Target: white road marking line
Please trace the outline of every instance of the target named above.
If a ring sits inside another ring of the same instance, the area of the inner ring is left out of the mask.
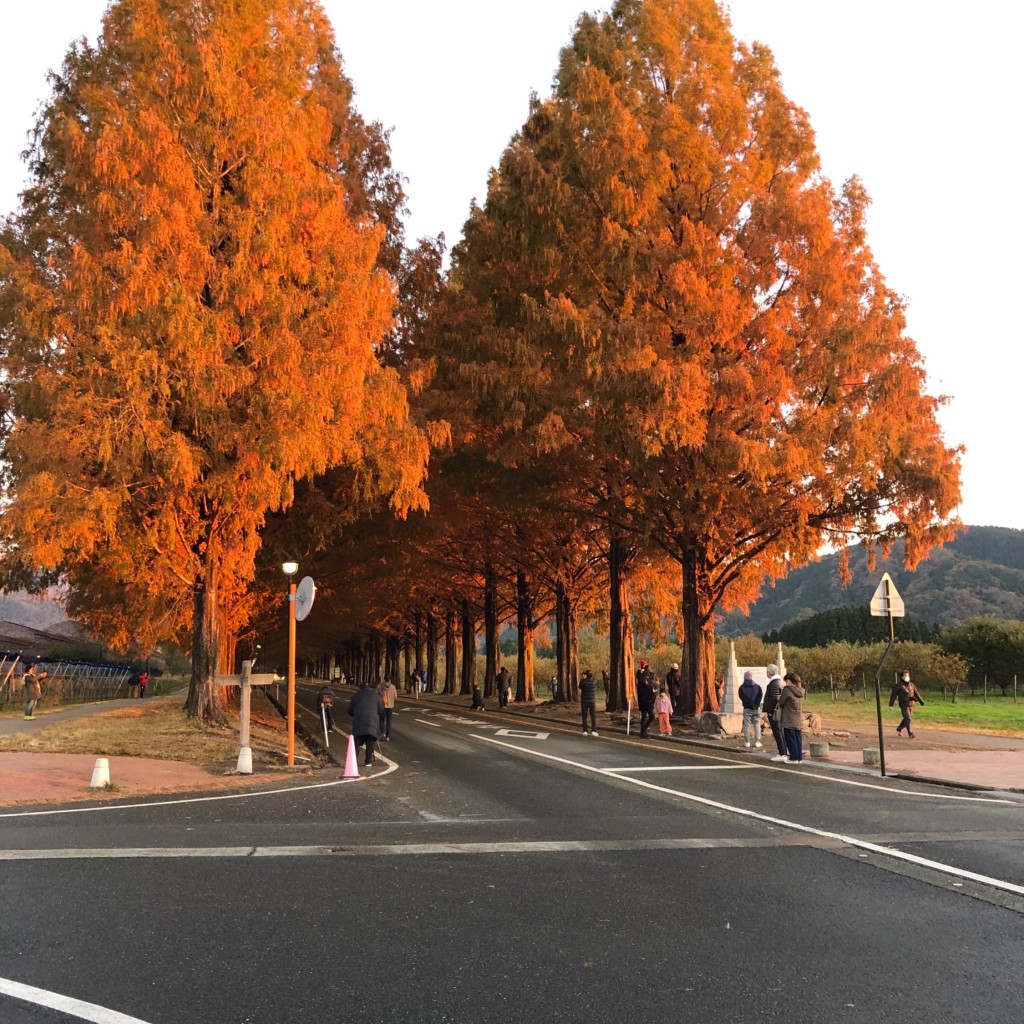
[[[543,740],[549,738],[549,733],[543,732],[536,732],[524,730],[504,729],[498,729],[494,734],[500,736],[507,736],[513,738],[534,739]]]
[[[443,728],[439,723],[432,722],[421,718],[416,719],[417,723],[428,725],[437,728]]]
[[[147,1024],[140,1019],[90,1003],[6,979],[0,978],[0,994],[7,995],[19,1000],[56,1010],[67,1015],[96,1024]]]
[[[1024,886],[954,867],[901,851],[841,834],[818,829],[798,823],[763,814],[743,808],[650,783],[643,780],[621,775],[615,777],[632,785],[679,797],[685,800],[818,837],[832,840],[887,857],[926,867],[944,874],[981,883],[1005,891],[1024,896]],[[488,736],[475,736],[479,740],[519,751],[535,757],[547,759],[601,775],[614,774],[614,770],[602,769],[529,748],[520,747]]]
[[[754,762],[746,760],[740,761],[718,755],[700,752],[693,750],[677,751],[675,747],[653,748],[664,751],[670,750],[690,756],[774,772],[782,772],[815,782],[845,785],[860,788],[873,789],[887,794],[910,798],[929,799],[966,802],[1004,804],[1013,804],[1014,801],[1002,798],[966,796],[942,793],[918,792],[894,789],[889,786],[865,782],[812,772],[805,772],[800,768],[786,768],[779,764],[774,765]],[[907,782],[915,782],[908,778]]]
[[[757,765],[747,764],[726,764],[728,765],[656,766],[610,768],[601,770],[607,773],[630,772],[628,773],[647,772],[703,771],[740,770],[747,770],[757,768]]]

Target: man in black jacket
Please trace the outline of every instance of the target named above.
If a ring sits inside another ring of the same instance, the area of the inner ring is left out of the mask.
[[[588,735],[587,725],[588,713],[590,718],[590,735],[597,736],[596,723],[596,694],[597,682],[589,668],[584,673],[579,682],[579,692],[582,720],[583,734]]]
[[[766,666],[769,679],[765,693],[763,705],[763,711],[768,716],[770,727],[778,749],[778,754],[770,759],[774,761],[783,761],[788,760],[783,731],[781,723],[776,721],[774,715],[782,690],[782,680],[777,666],[772,663]]]
[[[379,723],[382,706],[381,698],[376,689],[371,689],[366,681],[363,681],[349,702],[347,710],[352,719],[352,734],[355,740],[356,747],[365,746],[364,767],[373,765],[375,744],[379,736]]]
[[[643,739],[648,737],[648,729],[655,719],[654,706],[656,698],[654,673],[649,668],[648,662],[644,660],[637,671],[637,680],[636,684],[637,702],[641,714],[640,729],[640,735]]]

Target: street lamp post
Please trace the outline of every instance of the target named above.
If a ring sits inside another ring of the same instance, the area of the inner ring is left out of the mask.
[[[294,578],[299,565],[295,562],[284,562],[281,569],[289,577],[288,618],[289,622],[288,631],[287,705],[287,764],[294,767],[295,759],[295,672],[296,650],[296,584]]]

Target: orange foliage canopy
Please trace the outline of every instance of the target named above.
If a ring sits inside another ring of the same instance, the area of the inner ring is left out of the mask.
[[[359,174],[367,127],[358,120],[326,15],[310,0],[255,0],[245,3],[114,0],[95,48],[82,41],[69,52],[37,128],[20,216],[7,225],[0,254],[4,291],[4,360],[15,423],[6,440],[11,504],[5,515],[9,565],[63,570],[80,608],[114,641],[161,639],[191,622],[193,635],[192,713],[215,716],[219,609],[240,609],[266,514],[291,504],[294,480],[343,462],[367,466],[375,494],[386,494],[397,511],[424,506],[425,439],[409,424],[406,393],[395,371],[383,368],[374,348],[391,329],[394,285],[377,260],[385,232],[359,197],[370,190]]]
[[[530,118],[506,150],[490,182],[486,205],[473,211],[453,258],[455,362],[482,420],[491,424],[499,457],[514,466],[554,457],[574,463],[581,482],[605,497],[601,513],[624,529],[650,537],[681,563],[687,664],[699,711],[714,707],[714,609],[748,602],[766,581],[815,556],[824,544],[858,539],[883,546],[902,535],[910,562],[951,535],[959,496],[959,452],[943,442],[920,354],[906,332],[901,300],[888,290],[864,239],[865,192],[856,180],[837,192],[821,174],[806,114],[786,99],[770,54],[763,46],[738,45],[714,0],[619,0],[608,17],[583,16],[561,59],[552,99],[533,102]]]

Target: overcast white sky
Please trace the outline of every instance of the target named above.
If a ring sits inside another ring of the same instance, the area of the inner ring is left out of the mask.
[[[926,359],[933,392],[953,396],[942,416],[948,442],[966,444],[962,516],[967,523],[1024,528],[1024,493],[1019,452],[1024,331],[1012,297],[1020,285],[1024,228],[1016,169],[1024,68],[1019,53],[1024,7],[1006,0],[977,0],[967,9],[942,0],[859,0],[854,4],[823,0],[731,0],[734,35],[771,46],[789,96],[809,112],[826,172],[836,182],[859,173],[874,201],[869,219],[870,242],[891,286],[909,299],[909,327]],[[521,0],[513,6],[477,0],[325,0],[363,115],[393,128],[393,163],[408,179],[410,237],[444,232],[450,247],[458,238],[472,197],[484,198],[488,170],[525,117],[530,90],[547,93],[558,57],[580,11],[604,7],[581,0]],[[19,158],[37,104],[47,92],[45,77],[77,36],[95,37],[107,0],[6,0],[0,41],[0,212],[13,209],[25,174]]]

